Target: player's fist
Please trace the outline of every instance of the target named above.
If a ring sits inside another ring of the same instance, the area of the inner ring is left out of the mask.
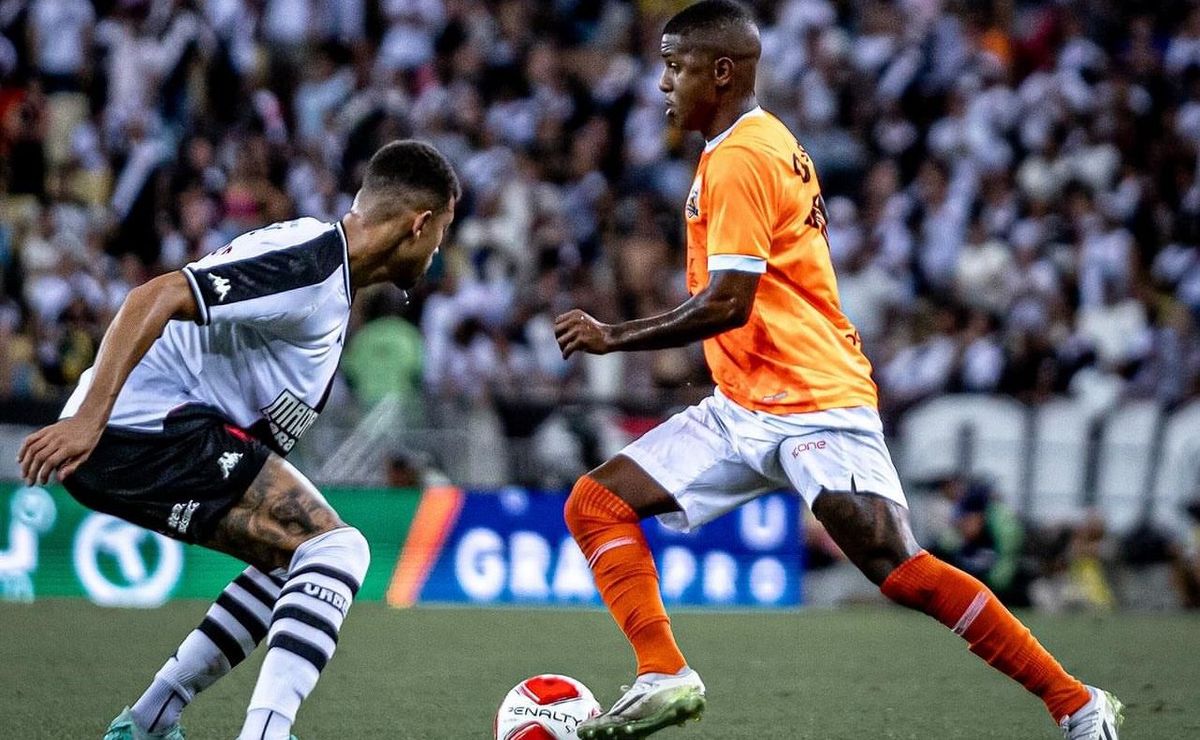
[[[564,359],[568,358],[577,351],[581,351],[593,354],[604,354],[611,351],[611,326],[597,320],[582,310],[576,309],[559,316],[555,321],[555,335]]]
[[[56,470],[60,481],[75,471],[91,454],[98,442],[103,429],[103,424],[98,425],[84,418],[72,417],[42,429],[28,436],[21,445],[18,455],[22,478],[30,485],[46,484]]]

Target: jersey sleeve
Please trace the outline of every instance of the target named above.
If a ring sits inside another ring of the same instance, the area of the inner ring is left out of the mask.
[[[328,236],[297,245],[233,259],[237,251],[226,253],[221,250],[181,269],[191,288],[199,309],[198,324],[244,323],[280,326],[298,322],[311,315],[325,294],[324,285],[336,274],[341,279],[344,255],[338,233],[329,230]]]
[[[771,164],[766,155],[753,149],[728,143],[713,153],[706,171],[708,194],[709,220],[707,233],[708,271],[731,270],[765,273],[777,212],[777,199]]]

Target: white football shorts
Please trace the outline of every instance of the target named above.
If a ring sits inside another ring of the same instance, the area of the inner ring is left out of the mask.
[[[781,415],[745,409],[724,396],[718,388],[714,395],[675,415],[627,446],[621,453],[631,459],[673,496],[682,510],[658,517],[669,528],[687,532],[765,493],[791,487],[811,506],[822,490],[853,491],[881,496],[907,507],[906,499],[883,437],[880,417],[873,407],[857,407]]]

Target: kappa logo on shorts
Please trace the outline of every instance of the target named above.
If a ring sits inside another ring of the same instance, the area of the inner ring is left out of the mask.
[[[226,452],[221,455],[217,462],[222,472],[224,479],[228,479],[232,471],[240,461],[244,453]]]
[[[227,296],[231,288],[231,284],[229,280],[210,273],[208,276],[212,284],[213,290],[217,293],[219,302],[223,302]]]
[[[827,448],[827,443],[823,440],[807,442],[798,444],[792,451],[791,457],[796,458],[802,453],[812,450],[823,450]]]
[[[295,444],[298,438],[303,435],[319,415],[315,410],[299,399],[288,390],[284,390],[269,406],[261,409],[268,422],[271,433],[278,447],[284,452],[289,452]]]
[[[186,504],[180,503],[174,505],[171,514],[168,519],[167,524],[168,529],[173,529],[182,534],[186,533],[195,510],[199,507],[199,503],[190,499]]]

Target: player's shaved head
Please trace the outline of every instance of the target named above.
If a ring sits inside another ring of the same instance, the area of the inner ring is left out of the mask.
[[[712,58],[727,57],[736,60],[758,60],[761,54],[761,43],[757,26],[752,12],[741,4],[732,0],[702,0],[678,13],[668,21],[663,31],[663,36],[675,36],[679,38],[681,50],[711,54]]]
[[[460,184],[451,164],[437,149],[427,143],[414,140],[400,140],[384,145],[372,158],[367,165],[358,199],[367,221],[375,223],[386,220],[405,212],[444,212],[461,194]]]

